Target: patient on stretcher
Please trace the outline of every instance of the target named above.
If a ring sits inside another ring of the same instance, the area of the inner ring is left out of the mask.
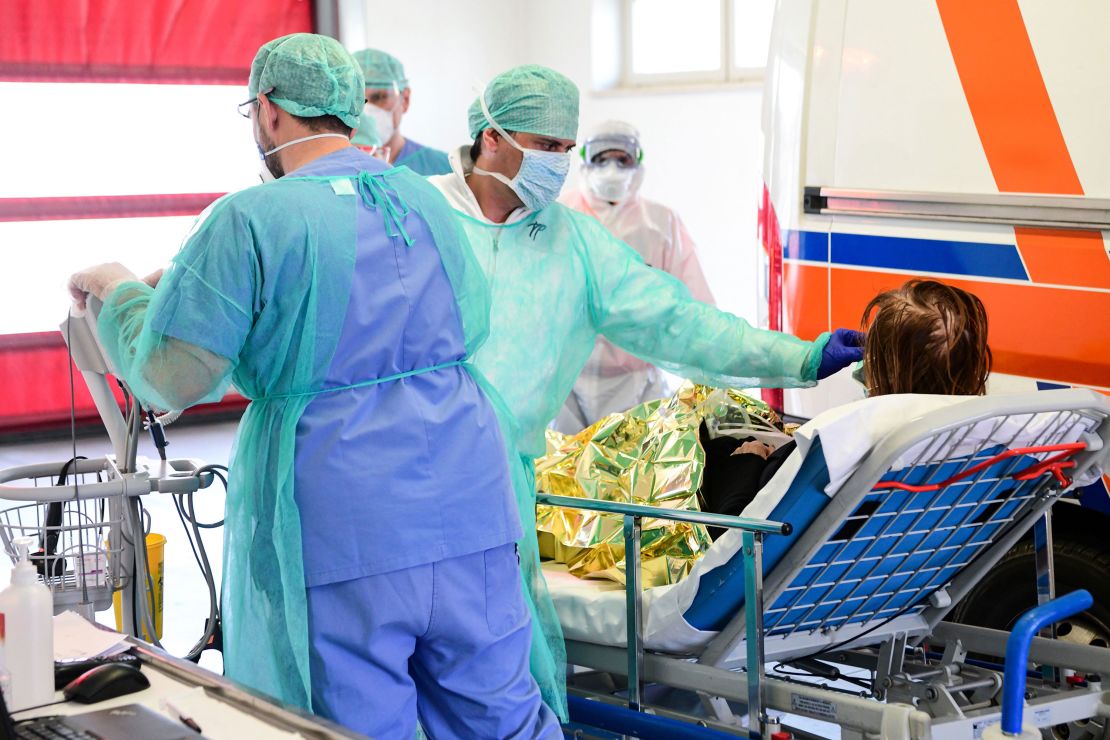
[[[979,298],[958,288],[929,280],[911,280],[901,287],[876,296],[864,310],[861,325],[867,334],[861,380],[869,396],[903,393],[955,395],[984,395],[992,359],[987,342],[987,314]],[[711,440],[704,423],[699,433],[707,458],[701,493],[704,510],[738,516],[776,472],[796,446],[793,440],[776,448],[754,439],[736,439],[723,435]],[[709,530],[714,539],[724,532]]]
[[[536,461],[537,489],[546,493],[739,515],[795,449],[790,433],[768,405],[734,390],[715,389],[687,383],[671,398],[647,403],[623,413],[610,415],[573,436],[548,431],[548,454]],[[985,310],[978,298],[962,290],[931,281],[916,280],[876,297],[865,309],[861,323],[868,332],[861,380],[870,395],[909,393],[982,395],[991,364]],[[621,517],[539,505],[536,517],[542,557],[567,565],[568,572],[579,577],[623,581],[623,538]],[[681,581],[719,534],[699,525],[645,519],[642,534],[642,575],[645,588]]]

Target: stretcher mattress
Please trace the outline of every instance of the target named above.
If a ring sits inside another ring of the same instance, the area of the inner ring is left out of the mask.
[[[856,509],[807,563],[797,563],[797,573],[785,591],[764,609],[765,633],[781,635],[875,617],[883,618],[906,608],[951,579],[1008,522],[1027,499],[1012,487],[992,482],[991,473],[1014,464],[1014,460],[996,463],[978,483],[925,493],[894,491],[867,494]],[[932,411],[968,401],[954,397],[904,395],[867,399],[824,413],[796,431],[797,449],[742,515],[788,522],[795,528],[790,535],[765,538],[763,574],[770,573],[882,438]],[[697,653],[743,605],[743,581],[739,531],[730,531],[716,541],[682,582],[645,590],[643,600],[643,636],[646,649],[675,653]],[[1027,446],[1051,440],[1071,441],[1094,424],[1088,420],[1048,413],[984,421],[932,451],[926,442],[911,448],[891,467],[909,481],[944,479],[971,460],[984,460],[1010,446]],[[567,639],[616,646],[625,645],[625,596],[623,586],[609,581],[580,579],[567,573],[564,565],[545,564],[544,573]]]

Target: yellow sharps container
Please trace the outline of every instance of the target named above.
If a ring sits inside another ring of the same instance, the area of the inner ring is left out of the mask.
[[[160,641],[163,631],[163,614],[164,550],[166,539],[163,535],[152,532],[146,536],[147,559],[149,572],[153,583],[153,594],[150,594],[146,584],[135,583],[136,598],[140,598],[140,594],[146,594],[153,618],[156,635]],[[113,596],[114,611],[117,630],[122,631],[122,615],[121,592],[117,591]],[[143,625],[135,625],[140,629],[140,633],[143,639],[150,641],[149,635]]]

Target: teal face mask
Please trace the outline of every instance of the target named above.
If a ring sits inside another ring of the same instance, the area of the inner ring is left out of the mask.
[[[863,363],[861,360],[860,362],[856,363],[851,373],[851,377],[863,387],[865,395],[869,396],[870,394],[865,377]]]

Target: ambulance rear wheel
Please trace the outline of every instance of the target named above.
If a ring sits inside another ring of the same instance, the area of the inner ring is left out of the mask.
[[[1062,540],[1058,535],[1054,547],[1054,565],[1057,595],[1062,595],[1081,588],[1089,590],[1095,602],[1091,609],[1057,624],[1058,638],[1072,643],[1110,648],[1110,548],[1092,538]],[[949,618],[956,622],[1009,631],[1019,616],[1036,605],[1034,548],[1032,541],[1023,541],[1009,551],[991,571],[955,608]]]

